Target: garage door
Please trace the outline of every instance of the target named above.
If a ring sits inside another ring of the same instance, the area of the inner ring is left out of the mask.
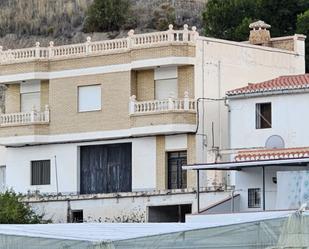
[[[80,152],[81,157],[80,164],[80,184],[81,182],[80,190],[81,194],[107,193],[122,192],[132,192],[132,154],[131,143],[123,143],[121,144],[98,145],[92,146],[82,146]]]

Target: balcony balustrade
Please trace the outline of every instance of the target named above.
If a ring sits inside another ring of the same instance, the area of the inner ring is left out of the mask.
[[[196,111],[196,100],[188,98],[188,92],[184,92],[184,98],[181,99],[177,98],[173,98],[173,96],[170,96],[169,98],[162,100],[140,101],[136,101],[136,96],[133,95],[130,99],[130,102],[129,111],[131,115],[140,114],[165,113],[163,112],[191,112],[195,113]]]
[[[50,107],[46,106],[44,111],[38,111],[34,109],[32,111],[28,112],[15,113],[3,114],[0,115],[0,127],[15,126],[23,125],[42,124],[48,124],[50,120],[49,119],[50,115],[49,114],[49,108]]]
[[[174,30],[172,24],[167,31],[142,34],[134,34],[134,30],[129,30],[127,38],[108,40],[95,42],[91,42],[91,37],[87,37],[86,43],[58,46],[54,46],[54,42],[50,41],[49,47],[41,47],[39,42],[36,43],[35,47],[22,49],[4,50],[2,46],[0,46],[0,64],[4,64],[26,62],[36,60],[47,60],[69,58],[80,57],[120,52],[124,52],[132,49],[149,47],[159,45],[163,45],[172,43],[183,44],[187,43],[194,44],[199,35],[194,26],[191,31],[188,29],[188,25],[184,25],[184,30]]]

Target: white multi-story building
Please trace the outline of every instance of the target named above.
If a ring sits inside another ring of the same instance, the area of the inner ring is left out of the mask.
[[[298,35],[271,39],[267,26],[261,21],[252,26],[249,42],[233,42],[200,36],[194,27],[190,31],[186,24],[183,30],[174,30],[172,26],[165,32],[137,34],[130,30],[127,38],[94,42],[89,38],[82,44],[55,46],[52,41],[49,47],[41,47],[38,42],[34,48],[7,50],[0,48],[0,83],[5,84],[5,112],[0,117],[0,144],[4,146],[1,160],[0,181],[18,192],[56,195],[52,197],[31,198],[27,201],[51,214],[55,214],[55,221],[65,221],[71,215],[70,210],[77,210],[76,215],[80,217],[82,210],[84,219],[101,219],[119,217],[121,213],[134,210],[146,221],[154,213],[159,213],[163,217],[170,213],[171,206],[182,213],[196,211],[197,203],[195,192],[196,176],[194,172],[187,173],[181,169],[182,164],[201,163],[214,160],[209,153],[229,148],[228,129],[228,109],[224,100],[225,92],[230,89],[243,86],[248,82],[257,82],[281,75],[298,74],[304,73],[304,36]],[[200,174],[200,187],[207,187],[213,185],[220,186],[224,184],[224,174]],[[207,192],[201,200],[201,206],[206,207],[228,196],[226,192]],[[164,206],[164,209],[146,209],[150,206]],[[128,202],[133,209],[128,210]]]
[[[191,166],[196,169],[219,170],[233,171],[230,176],[235,187],[233,204],[231,197],[221,203],[210,208],[208,212],[230,212],[233,205],[235,211],[263,211],[291,209],[297,209],[309,202],[309,132],[307,128],[309,123],[309,74],[283,76],[267,81],[228,91],[227,96],[230,120],[230,150],[231,156],[230,161],[208,164],[200,166]]]

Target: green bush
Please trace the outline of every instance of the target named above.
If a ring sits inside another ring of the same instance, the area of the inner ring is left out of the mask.
[[[35,213],[29,206],[24,204],[19,201],[20,195],[10,190],[0,194],[0,224],[32,224],[45,223],[47,222],[43,220],[43,214],[42,216],[35,214]]]
[[[306,35],[308,40],[309,38],[309,9],[302,14],[298,15],[297,22],[297,33]],[[306,72],[309,72],[309,41],[307,40],[305,44],[305,50],[307,54],[306,59]]]
[[[308,34],[309,23],[308,18],[309,0],[227,0],[209,0],[206,5],[203,15],[203,26],[205,35],[229,40],[240,41],[247,40],[249,35],[249,23],[258,20],[262,20],[271,25],[271,33],[272,37],[292,35],[296,32],[301,33]],[[307,73],[308,71],[308,49],[306,53],[307,69]]]
[[[130,5],[128,0],[94,0],[93,4],[89,8],[87,12],[85,21],[84,26],[84,32],[103,32],[114,31],[118,30],[125,24],[129,14]]]
[[[161,4],[158,8],[153,11],[153,16],[150,27],[160,31],[167,30],[169,24],[175,24],[176,17],[175,16],[175,9],[171,4],[165,3],[166,4]]]

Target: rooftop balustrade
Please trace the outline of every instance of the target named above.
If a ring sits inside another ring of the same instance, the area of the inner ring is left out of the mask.
[[[99,41],[97,42],[92,42],[91,37],[87,37],[87,41],[84,43],[59,46],[55,46],[53,41],[49,42],[49,47],[41,47],[39,42],[36,43],[35,47],[21,49],[7,50],[3,50],[3,46],[0,46],[0,64],[5,64],[25,62],[36,60],[48,60],[68,58],[80,57],[128,51],[132,49],[143,48],[159,45],[164,45],[172,43],[183,44],[189,43],[194,45],[199,35],[194,26],[191,31],[188,29],[188,25],[184,25],[184,30],[174,30],[173,25],[169,25],[169,29],[166,31],[141,34],[134,34],[134,30],[130,30],[128,33],[128,37],[119,39]]]

